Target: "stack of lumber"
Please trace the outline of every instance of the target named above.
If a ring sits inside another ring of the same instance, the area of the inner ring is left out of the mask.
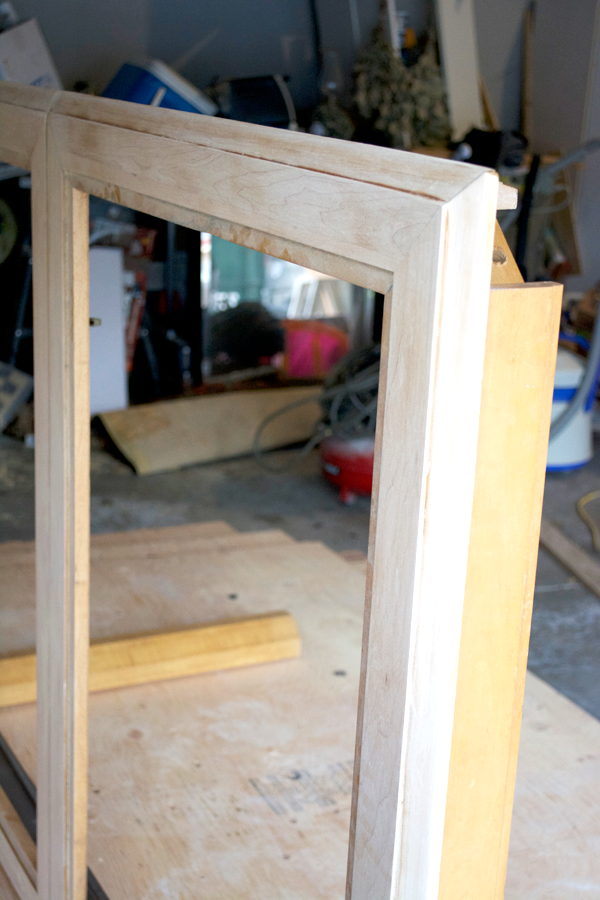
[[[238,900],[343,898],[348,837],[366,565],[358,554],[338,555],[318,542],[297,542],[280,531],[239,534],[223,522],[92,537],[91,640],[285,611],[294,617],[303,644],[299,658],[104,691],[90,695],[89,865],[111,900],[153,900],[160,897],[234,897]],[[600,809],[600,724],[531,675],[527,691],[506,898],[512,900],[553,900],[579,896],[600,900],[600,869],[596,820]],[[34,642],[34,573],[32,545],[18,542],[0,545],[0,656],[30,650]],[[30,774],[35,775],[35,705],[31,703],[0,709],[0,729]],[[14,813],[0,793],[0,820],[8,829],[20,830]],[[0,895],[12,898],[14,894],[0,873]]]

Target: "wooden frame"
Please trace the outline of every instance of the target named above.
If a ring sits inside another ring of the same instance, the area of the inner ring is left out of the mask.
[[[554,286],[522,286],[508,264],[495,278],[514,285],[489,291],[498,179],[492,171],[438,159],[129,104],[2,83],[0,87],[0,158],[32,170],[36,411],[36,525],[38,709],[38,814],[37,887],[8,838],[0,840],[0,859],[22,899],[83,900],[86,894],[87,704],[89,507],[87,194],[92,193],[385,293],[386,301],[348,878],[348,897],[354,900],[459,900],[466,884],[480,900],[502,897],[545,460],[560,293]]]

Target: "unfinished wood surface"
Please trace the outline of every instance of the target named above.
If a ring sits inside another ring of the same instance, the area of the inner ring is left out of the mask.
[[[3,81],[0,87],[0,102],[2,106],[0,117],[0,160],[30,170],[32,156],[37,142],[45,130],[46,114],[51,107],[57,92],[10,83]]]
[[[542,522],[540,536],[540,545],[569,571],[576,576],[578,580],[600,598],[600,564],[568,537],[552,522],[544,518]]]
[[[127,410],[105,413],[100,417],[113,441],[140,474],[172,470],[187,465],[251,453],[256,432],[264,418],[287,404],[317,396],[319,391],[313,386],[265,390],[239,391],[159,402],[131,407]],[[322,415],[321,407],[315,399],[276,419],[264,432],[264,448],[273,448],[307,439]]]
[[[342,258],[349,258],[392,272],[395,260],[408,252],[441,203],[435,195],[393,191],[393,202],[388,188],[379,185],[290,166],[286,164],[180,142],[175,140],[53,114],[48,127],[60,149],[62,162],[84,189],[87,177],[111,185],[111,198],[122,188],[181,207],[190,207],[245,228],[256,228],[311,248],[316,242],[319,248]],[[318,238],[315,242],[315,224],[319,222]]]
[[[312,135],[299,135],[292,132],[205,116],[201,122],[179,112],[127,104],[101,98],[91,98],[63,92],[56,99],[52,109],[57,114],[178,140],[216,150],[229,151],[249,157],[277,162],[307,170],[341,176],[406,192],[433,196],[444,202],[449,201],[472,180],[472,166],[456,162],[451,171],[434,157],[419,162],[411,153],[383,148],[377,150],[377,175],[373,163],[372,146],[331,139],[324,141]]]
[[[154,544],[162,548],[166,547],[165,552],[171,552],[174,542],[184,541],[189,544],[199,539],[211,539],[218,537],[232,536],[239,533],[224,521],[210,521],[199,523],[189,523],[185,525],[138,529],[90,535],[90,554],[100,553],[104,550],[120,547]],[[16,540],[0,542],[0,567],[13,564],[17,561],[27,565],[35,559],[35,541]]]
[[[300,654],[300,640],[294,620],[289,614],[282,612],[168,632],[145,633],[93,644],[90,648],[89,669],[89,691],[92,692],[246,666],[292,658]],[[9,706],[36,701],[36,658],[35,653],[0,659],[0,706]]]
[[[494,186],[478,182],[464,190],[422,236],[418,247],[397,273],[384,322],[369,557],[374,572],[368,581],[355,779],[357,797],[351,832],[350,873],[353,900],[435,896],[438,890],[460,633],[472,504],[494,220],[482,211],[490,206]],[[423,303],[409,307],[400,301],[400,293],[424,297]],[[437,325],[434,333],[420,326],[420,317],[434,315]],[[486,248],[476,253],[464,252],[476,240],[485,240]],[[483,283],[486,287],[485,299],[473,288]],[[396,353],[400,346],[411,346],[411,353]],[[414,369],[415,357],[428,362]],[[427,407],[420,399],[431,391]],[[467,293],[473,297],[473,306],[465,302]]]
[[[528,671],[526,685],[505,896],[509,900],[600,900],[600,867],[598,811],[600,807],[600,722]]]
[[[238,550],[211,558],[173,560],[161,574],[163,615],[174,609],[173,596],[184,597],[188,611],[204,619],[219,614],[225,595],[236,590],[245,616],[265,602],[275,610],[284,594],[305,642],[302,657],[275,666],[227,672],[97,694],[90,698],[90,866],[112,900],[145,900],[166,895],[196,897],[200,883],[203,896],[279,900],[285,895],[310,900],[343,900],[348,833],[351,772],[361,636],[361,613],[365,576],[320,545],[291,544],[258,551]],[[506,900],[565,900],[565,881],[572,895],[600,900],[597,837],[600,723],[530,675],[527,682]],[[0,727],[30,772],[35,773],[35,719],[32,707],[0,711]],[[106,586],[106,602],[126,606],[144,622],[134,589],[112,600],[111,584]],[[145,574],[144,565],[133,559],[139,577]]]
[[[5,871],[0,864],[0,896],[2,896],[3,900],[21,900],[20,895],[16,892],[9,879]]]
[[[210,550],[221,550],[236,546],[259,545],[266,543],[289,543],[294,541],[287,533],[276,529],[257,532],[240,533],[231,528],[221,534],[210,535],[211,529],[204,530],[193,525],[175,527],[172,535],[171,528],[147,529],[141,530],[148,536],[143,540],[128,540],[128,536],[136,532],[120,532],[92,536],[90,543],[90,559],[97,564],[113,559],[127,558],[131,556],[150,557],[188,553],[201,553]],[[24,567],[24,573],[32,577],[35,554],[35,542],[18,541],[0,544],[0,570],[18,563]],[[155,538],[153,531],[159,532]]]
[[[208,556],[226,560],[229,551],[260,551],[262,547],[294,545],[293,539],[283,532],[276,530],[262,532],[234,533],[211,539],[186,537],[183,529],[175,528],[178,540],[166,536],[162,542],[146,544],[133,542],[121,549],[116,544],[101,548],[91,559],[91,612],[90,633],[93,641],[109,640],[117,634],[124,635],[140,632],[193,627],[202,621],[193,611],[194,598],[174,594],[172,608],[165,605],[162,590],[161,566],[171,567],[173,560],[188,559],[187,566]],[[32,558],[10,555],[4,559],[0,545],[0,605],[3,626],[0,632],[0,655],[29,652],[35,643],[35,572]],[[220,616],[236,615],[235,597],[224,596]],[[196,600],[200,606],[201,588]],[[192,536],[196,526],[189,526]],[[119,598],[118,604],[111,598]]]
[[[440,900],[459,900],[468,884],[469,895],[480,900],[503,900],[514,786],[535,577],[535,568],[541,512],[562,294],[560,285],[524,284],[491,289],[471,537],[463,619],[439,896]]]
[[[494,248],[492,261],[491,278],[491,283],[494,286],[507,285],[514,285],[523,283],[523,278],[511,252],[505,237],[498,223],[496,221],[494,239]]]
[[[89,548],[89,473],[90,439],[89,425],[88,196],[72,188],[50,139],[44,147],[38,143],[32,163],[32,212],[34,271],[34,343],[36,439],[35,470],[36,510],[37,622],[38,736],[38,890],[41,900],[84,900],[86,893],[87,751],[87,691]]]

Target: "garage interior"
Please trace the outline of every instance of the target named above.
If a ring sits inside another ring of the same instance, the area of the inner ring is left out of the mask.
[[[291,707],[293,658],[232,669],[225,665],[169,681],[154,677],[90,695],[90,774],[88,816],[87,896],[152,900],[165,897],[332,899],[344,895],[364,586],[367,567],[383,295],[197,231],[91,196],[90,217],[92,641],[199,624],[204,621],[289,611],[296,619],[304,647],[302,603],[324,644],[315,653],[336,688],[324,701],[316,675],[299,707]],[[505,893],[490,881],[489,900],[600,900],[599,836],[600,776],[600,482],[599,329],[595,328],[600,288],[600,2],[461,0],[279,0],[206,2],[135,0],[126,4],[16,0],[0,4],[0,79],[254,124],[487,166],[519,194],[516,208],[498,210],[498,221],[525,282],[557,282],[564,287],[552,422],[571,410],[569,421],[550,441],[529,648],[521,743]],[[32,319],[30,173],[0,164],[0,566],[8,572],[0,596],[2,658],[34,652],[33,544],[35,537],[35,381]],[[0,703],[0,729],[35,782],[35,704]],[[23,866],[35,870],[35,844],[1,781],[0,826],[24,841]],[[336,578],[352,624],[337,629],[318,607],[320,577],[333,612],[346,607],[335,595]],[[181,598],[192,582],[196,553],[207,596]],[[260,605],[265,576],[253,572],[263,558],[272,569],[272,594]],[[108,596],[122,574],[124,589],[102,613],[93,596]],[[23,897],[0,867],[0,896]],[[457,900],[473,897],[464,883],[436,896]],[[31,59],[14,35],[26,26]],[[16,55],[26,75],[10,75]],[[306,715],[307,737],[294,719]],[[212,755],[225,754],[207,775]]]

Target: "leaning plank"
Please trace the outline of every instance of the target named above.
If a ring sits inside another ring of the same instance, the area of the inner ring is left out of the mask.
[[[229,392],[212,395],[158,402],[102,414],[100,418],[114,442],[139,474],[167,471],[193,464],[251,453],[256,432],[264,418],[289,403],[316,398],[274,421],[264,432],[264,447],[273,448],[307,439],[321,416],[321,410],[317,400],[318,392],[313,386],[279,389]]]
[[[508,849],[535,574],[535,561],[541,512],[562,286],[544,283],[491,288],[471,536],[462,629],[439,895],[439,900],[460,900],[469,885],[469,895],[480,900],[499,900],[503,897]]]
[[[479,68],[474,4],[472,0],[463,0],[456,2],[449,0],[436,0],[436,17],[439,36],[440,51],[447,95],[453,141],[461,140],[471,128],[484,128],[484,120],[479,81]]]
[[[540,535],[540,545],[557,559],[564,567],[575,575],[577,579],[597,596],[600,597],[600,565],[587,553],[571,540],[554,524],[546,519],[542,519],[542,523]]]
[[[91,692],[251,665],[292,658],[300,654],[300,637],[293,617],[284,612],[238,620],[220,622],[184,630],[131,636],[92,644],[90,648],[89,669],[89,688]],[[32,702],[36,700],[36,657],[33,653],[0,660],[0,707]]]

